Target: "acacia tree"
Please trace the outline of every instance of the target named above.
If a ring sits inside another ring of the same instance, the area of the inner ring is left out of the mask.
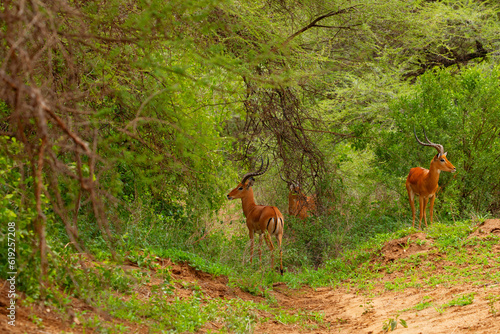
[[[360,5],[331,2],[323,5],[313,1],[302,4],[293,2],[289,3],[271,1],[259,4],[257,10],[254,4],[240,1],[224,7],[224,11],[218,14],[234,28],[219,31],[216,37],[236,59],[240,59],[244,65],[238,72],[245,85],[245,120],[233,119],[228,122],[228,132],[237,134],[238,144],[236,159],[247,159],[258,152],[267,151],[274,152],[276,161],[282,161],[281,171],[286,178],[302,184],[308,179],[314,187],[328,173],[324,154],[318,145],[324,136],[333,136],[338,141],[350,137],[349,133],[332,132],[317,108],[316,100],[324,94],[324,89],[313,76],[318,73],[318,66],[321,62],[312,46],[322,41],[309,40],[317,36],[312,30],[319,29],[338,32],[359,26],[358,15],[353,14]]]
[[[215,41],[223,45],[232,57],[241,61],[241,68],[234,71],[244,79],[246,87],[245,104],[247,118],[243,121],[235,120],[231,122],[229,131],[240,135],[239,146],[240,160],[270,148],[284,164],[282,170],[287,177],[309,180],[314,184],[325,175],[335,173],[337,144],[344,140],[360,150],[366,148],[380,124],[390,125],[385,121],[389,112],[388,101],[395,98],[415,78],[436,66],[466,65],[468,61],[481,60],[498,48],[496,33],[496,6],[486,3],[471,3],[462,1],[409,3],[402,1],[309,1],[268,1],[257,4],[239,1],[225,5],[216,15],[228,25],[215,36]]]

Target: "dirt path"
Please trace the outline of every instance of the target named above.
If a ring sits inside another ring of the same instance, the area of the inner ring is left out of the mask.
[[[383,333],[382,327],[384,322],[401,312],[399,318],[406,320],[408,328],[403,328],[400,323],[395,332],[408,333],[432,333],[436,334],[465,333],[500,333],[500,317],[494,317],[486,299],[487,294],[493,292],[500,293],[500,287],[485,287],[463,286],[448,289],[440,288],[428,291],[424,290],[408,289],[401,293],[389,292],[373,298],[368,298],[344,291],[327,288],[294,290],[289,290],[285,287],[277,286],[274,294],[282,308],[292,311],[299,309],[324,312],[325,316],[324,321],[327,325],[321,325],[316,329],[310,330],[294,325],[288,325],[274,321],[270,321],[257,325],[255,333],[374,333]],[[2,296],[1,305],[1,315],[0,333],[57,333],[66,332],[81,333],[82,329],[77,325],[71,329],[69,318],[64,319],[49,308],[44,308],[39,305],[29,307],[21,307],[17,312],[16,327],[9,327],[6,323],[5,300]],[[421,302],[424,297],[431,296],[434,301],[444,303],[457,294],[472,293],[476,293],[473,305],[449,308],[441,314],[435,309],[431,307],[420,311],[401,311],[412,307]],[[248,299],[259,299],[241,292],[233,294]],[[42,319],[44,328],[39,328],[36,324],[36,319]],[[148,332],[146,328],[136,328],[132,332]]]
[[[310,289],[289,293],[284,289],[275,293],[283,308],[294,309],[299,308],[314,311],[320,311],[326,313],[325,321],[331,325],[316,329],[309,333],[385,333],[382,329],[385,322],[399,314],[399,319],[404,319],[407,323],[408,329],[399,324],[395,331],[405,333],[447,333],[500,333],[500,317],[494,317],[491,313],[486,297],[490,292],[500,293],[500,287],[486,287],[460,286],[449,289],[439,288],[430,290],[420,289],[407,289],[403,292],[389,292],[373,298],[368,298],[341,290],[335,290],[328,288],[320,288],[315,291]],[[436,304],[443,304],[458,294],[475,293],[474,304],[452,307],[445,310],[442,314],[432,306],[421,311],[407,310],[415,306],[425,298],[431,297]],[[276,323],[268,322],[260,325],[255,332],[262,333],[303,333],[308,332],[303,329]]]
[[[403,319],[409,327],[405,328],[399,322],[395,333],[449,334],[456,333],[500,333],[500,301],[490,302],[489,296],[500,296],[500,282],[493,282],[481,285],[470,283],[448,287],[436,285],[431,288],[407,288],[401,291],[386,291],[383,287],[383,282],[394,280],[392,273],[382,276],[376,288],[369,293],[363,292],[349,291],[345,288],[322,288],[314,289],[307,287],[296,290],[289,289],[284,283],[276,283],[271,293],[281,309],[292,314],[299,310],[319,312],[325,315],[321,322],[311,322],[311,326],[288,325],[274,320],[258,323],[255,328],[255,333],[357,333],[366,334],[384,333],[383,325],[391,319]],[[7,326],[7,306],[9,302],[6,281],[0,281],[1,290],[0,295],[0,333],[79,333],[84,332],[78,320],[73,317],[71,309],[62,315],[41,304],[32,304],[24,307],[22,301],[17,301],[16,327]],[[205,294],[213,298],[237,298],[262,302],[263,298],[249,294],[238,289],[228,287],[226,277],[213,277],[209,274],[194,269],[186,264],[174,264],[166,259],[161,259],[162,265],[171,267],[171,274],[174,279],[198,284]],[[428,243],[408,243],[408,237],[386,243],[383,249],[383,257],[376,261],[393,261],[398,258],[421,252],[427,252],[432,246]],[[500,220],[486,221],[474,234],[480,237],[500,233]],[[463,306],[439,307],[456,298],[456,296],[473,296],[473,302]],[[105,318],[110,317],[80,301],[74,300],[74,307],[79,310],[86,309],[89,314]],[[130,328],[130,333],[148,333],[150,329],[128,323],[123,323]],[[137,291],[146,299],[151,293],[150,287],[158,283],[154,280]],[[178,285],[174,295],[181,298],[188,296],[190,292]],[[199,333],[217,330],[219,324],[208,324]],[[411,240],[425,240],[425,234],[421,233],[410,236]],[[500,244],[494,247],[495,256],[500,257]],[[417,308],[427,302],[433,306]],[[263,319],[267,314],[259,314]]]

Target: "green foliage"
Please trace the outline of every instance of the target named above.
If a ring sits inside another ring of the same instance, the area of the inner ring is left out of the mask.
[[[17,212],[20,205],[22,193],[18,186],[21,182],[21,175],[18,169],[14,168],[15,164],[13,158],[10,154],[4,154],[7,152],[1,152],[3,153],[0,158],[0,178],[2,181],[0,191],[1,189],[0,206],[0,219],[3,227],[9,221],[13,221],[17,220],[18,216]],[[19,154],[21,147],[14,138],[11,142],[9,138],[3,135],[0,139],[3,147],[8,144],[8,151],[12,154]]]
[[[34,297],[40,296],[40,288],[38,278],[40,271],[40,261],[39,254],[33,253],[32,246],[36,239],[33,229],[33,222],[37,215],[34,209],[35,200],[31,191],[33,186],[31,177],[27,177],[22,165],[15,160],[23,151],[23,145],[14,138],[0,135],[0,225],[3,229],[0,233],[0,243],[5,251],[0,253],[0,277],[4,279],[8,277],[8,272],[18,272],[16,287],[19,291],[23,291]],[[12,268],[9,267],[8,254],[8,247],[12,248],[15,255],[15,262]],[[53,221],[53,214],[48,208],[45,212],[47,221]],[[46,197],[42,195],[42,202],[45,206],[48,202]],[[14,227],[13,231],[7,227]]]
[[[490,308],[490,312],[493,316],[497,316],[498,312],[498,310],[495,306],[495,302],[500,301],[500,295],[491,294],[487,294],[489,295],[485,298],[488,300],[488,304]]]
[[[165,258],[169,258],[176,262],[186,262],[196,269],[212,274],[216,276],[224,275],[228,275],[231,269],[223,265],[209,261],[196,254],[191,253],[180,250],[173,248],[168,249],[159,249],[155,252],[160,256]]]
[[[384,321],[382,328],[384,332],[393,331],[397,329],[398,324],[401,324],[404,328],[408,328],[407,322],[403,319],[397,319],[399,318],[399,314],[392,318],[387,319],[389,320]]]
[[[468,294],[460,295],[446,303],[441,305],[435,305],[434,308],[439,314],[443,314],[446,310],[447,308],[455,306],[464,306],[472,304],[474,300],[475,293],[470,293]]]
[[[435,239],[435,244],[441,252],[449,252],[453,249],[460,249],[463,245],[466,240],[467,236],[473,231],[473,226],[470,221],[462,221],[458,222],[454,222],[453,224],[439,223],[432,224],[428,230],[428,236]]]
[[[281,323],[289,325],[294,324],[298,324],[305,327],[309,329],[317,329],[318,325],[324,323],[324,317],[325,317],[324,313],[318,312],[312,312],[299,310],[295,313],[291,314],[285,311],[279,310],[275,316],[275,320]],[[311,325],[311,319],[313,323]]]
[[[295,217],[289,217],[287,220],[287,234],[286,238],[289,240],[285,245],[285,250],[288,267],[317,267],[322,264],[328,259],[333,258],[339,255],[341,249],[345,244],[346,232],[340,222],[331,216],[320,216],[318,217],[311,217],[304,221]]]
[[[444,307],[463,306],[469,305],[473,303],[474,299],[475,293],[470,293],[468,294],[460,295],[446,303],[442,305]]]
[[[432,302],[431,297],[428,296],[424,296],[422,302],[418,303],[414,308],[416,311],[420,311],[425,309],[431,307],[433,303]]]

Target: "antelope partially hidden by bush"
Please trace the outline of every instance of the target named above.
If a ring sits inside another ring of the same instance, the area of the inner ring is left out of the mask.
[[[250,261],[252,263],[254,247],[254,233],[259,234],[259,258],[261,261],[262,249],[262,237],[264,236],[267,244],[271,252],[271,268],[274,268],[274,257],[272,253],[274,249],[271,236],[276,236],[280,255],[280,272],[283,276],[282,251],[281,247],[284,228],[284,221],[283,216],[277,207],[273,206],[256,205],[252,187],[255,181],[253,177],[264,174],[269,166],[269,159],[264,170],[263,167],[263,161],[261,161],[261,168],[256,172],[251,172],[244,175],[240,183],[226,196],[230,200],[240,198],[242,203],[243,212],[245,216],[251,242],[251,254]]]
[[[419,196],[420,212],[419,219],[420,217],[419,229],[421,229],[422,216],[423,217],[427,228],[427,224],[425,209],[428,201],[430,198],[430,223],[432,223],[433,215],[433,209],[436,192],[438,189],[439,176],[441,171],[451,172],[455,172],[456,168],[450,163],[446,157],[447,153],[444,149],[442,145],[433,143],[428,139],[423,128],[424,136],[428,143],[424,143],[419,140],[414,129],[414,134],[417,141],[420,145],[434,147],[438,152],[433,158],[429,169],[418,167],[412,168],[409,173],[406,182],[406,186],[412,211],[413,227],[415,223],[415,210],[414,199],[415,195]]]
[[[301,192],[302,190],[298,183],[297,183],[284,179],[282,175],[280,174],[281,179],[286,182],[289,188],[288,203],[289,204],[288,211],[289,215],[298,217],[302,219],[305,219],[310,216],[311,213],[315,212],[316,208],[316,199],[312,196],[307,196]]]

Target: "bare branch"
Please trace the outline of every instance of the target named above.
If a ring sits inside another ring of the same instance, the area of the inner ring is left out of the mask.
[[[278,46],[273,48],[272,51],[274,52],[281,48],[282,48],[289,44],[294,38],[308,30],[314,27],[323,27],[317,24],[317,23],[327,18],[329,18],[337,15],[341,15],[350,12],[354,10],[361,5],[355,5],[353,6],[336,11],[331,11],[314,19],[313,21],[290,36],[282,43]]]

